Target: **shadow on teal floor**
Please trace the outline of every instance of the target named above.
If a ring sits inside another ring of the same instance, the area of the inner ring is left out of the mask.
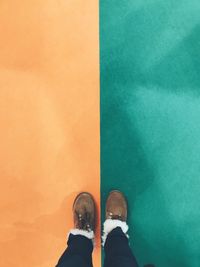
[[[199,191],[200,185],[200,84],[200,2],[195,0],[174,2],[153,0],[149,1],[110,1],[101,0],[100,5],[100,37],[101,89],[101,178],[102,212],[104,211],[104,202],[109,191],[117,188],[126,194],[129,206],[130,243],[141,267],[147,263],[153,263],[157,267],[200,267],[200,255],[199,251],[200,243],[200,211],[199,207],[200,197]]]

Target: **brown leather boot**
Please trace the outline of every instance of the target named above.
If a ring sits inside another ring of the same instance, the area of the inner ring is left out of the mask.
[[[122,192],[115,190],[113,192],[112,190],[108,196],[106,203],[106,219],[115,219],[123,221],[126,221],[127,219],[127,203],[125,197]]]
[[[81,192],[76,198],[73,205],[74,225],[74,226],[76,229],[85,230],[89,232],[94,231],[95,231],[95,223],[96,209],[94,200],[91,194],[85,192]]]

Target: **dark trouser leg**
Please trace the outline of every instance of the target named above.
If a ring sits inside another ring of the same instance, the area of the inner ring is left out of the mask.
[[[70,234],[68,241],[68,247],[65,251],[61,257],[58,262],[57,267],[92,267],[92,255],[93,247],[92,240],[80,235],[74,235]]]
[[[129,246],[128,239],[121,229],[122,228],[118,227],[114,229],[108,234],[104,248],[105,254],[105,258],[104,267],[138,267],[137,261],[136,260]]]

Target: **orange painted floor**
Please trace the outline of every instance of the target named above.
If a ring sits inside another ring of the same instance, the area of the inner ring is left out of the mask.
[[[19,1],[3,0],[0,4],[0,146],[0,177],[1,183],[0,206],[0,249],[1,253],[0,262],[0,267],[45,267],[54,266],[66,246],[67,231],[72,227],[72,215],[71,208],[73,200],[77,193],[84,190],[89,191],[94,195],[99,208],[99,82],[98,12],[98,2],[93,0],[86,1],[82,0],[65,1],[39,0]],[[100,267],[100,242],[98,233],[98,239],[94,254],[94,267]]]

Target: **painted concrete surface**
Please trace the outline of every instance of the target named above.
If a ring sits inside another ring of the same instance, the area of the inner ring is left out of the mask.
[[[102,0],[100,4],[101,102],[101,192],[103,208],[107,193],[113,189],[120,189],[126,194],[129,205],[130,243],[141,267],[147,263],[153,263],[158,267],[200,267],[200,256],[199,252],[200,242],[200,211],[199,207],[200,169],[200,100],[199,96],[200,80],[200,2],[195,0],[189,1],[134,1],[130,0],[126,1]],[[105,212],[102,208],[102,219]]]
[[[11,267],[44,267],[55,266],[59,257],[66,247],[67,233],[72,226],[72,214],[71,207],[76,194],[82,191],[90,191],[95,197],[98,207],[99,199],[99,79],[98,22],[98,1],[54,1],[48,0],[12,1],[8,0],[0,2],[0,169],[1,192],[0,197],[0,267]],[[100,266],[100,244],[99,239],[94,254],[94,260],[95,266]]]

